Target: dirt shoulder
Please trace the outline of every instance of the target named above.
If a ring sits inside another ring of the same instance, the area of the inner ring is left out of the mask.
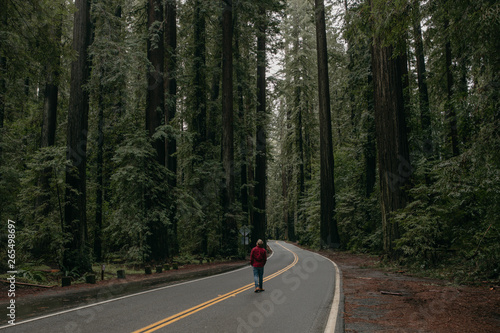
[[[343,288],[345,300],[344,319],[346,332],[434,332],[438,333],[461,332],[500,332],[500,295],[498,287],[486,284],[477,287],[473,286],[455,286],[445,281],[414,277],[401,273],[386,271],[378,267],[378,259],[372,256],[351,254],[343,252],[321,251],[320,253],[334,261],[342,271]]]

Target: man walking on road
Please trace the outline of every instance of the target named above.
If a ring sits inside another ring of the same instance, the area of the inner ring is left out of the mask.
[[[267,253],[265,248],[264,250],[264,243],[260,238],[256,244],[257,246],[252,249],[250,256],[250,263],[253,268],[254,277],[255,285],[255,292],[259,292],[264,291],[263,287],[263,278],[264,266],[267,260]]]

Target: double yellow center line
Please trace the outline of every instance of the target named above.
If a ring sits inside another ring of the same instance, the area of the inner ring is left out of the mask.
[[[242,292],[250,289],[254,286],[254,282],[227,293],[200,304],[154,323],[141,329],[135,331],[132,333],[148,333],[153,332],[161,328],[169,325],[179,320],[189,316],[193,314],[229,298],[233,297]],[[264,281],[268,281],[280,275],[286,271],[290,269],[297,264],[298,260],[297,254],[278,243],[276,243],[288,251],[292,253],[294,257],[294,261],[289,265],[282,269],[264,278]]]

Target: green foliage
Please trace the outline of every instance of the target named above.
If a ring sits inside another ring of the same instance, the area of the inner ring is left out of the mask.
[[[32,156],[22,177],[18,205],[20,221],[24,227],[19,231],[18,245],[22,253],[29,254],[36,260],[43,259],[49,262],[60,263],[64,244],[66,237],[62,231],[65,187],[64,176],[66,165],[65,149],[61,147],[48,147],[36,151]],[[42,184],[44,177],[48,183],[48,188]]]
[[[377,189],[368,199],[361,193],[350,187],[346,187],[337,194],[337,216],[339,227],[339,232],[341,236],[341,240],[345,248],[353,251],[379,253],[382,249],[382,230],[380,222],[380,212],[378,199],[379,193]]]
[[[499,273],[498,218],[499,161],[497,155],[499,146],[498,127],[498,91],[489,88],[499,82],[498,71],[500,64],[497,49],[498,38],[485,38],[479,37],[486,33],[498,35],[498,29],[493,33],[492,26],[498,27],[499,22],[491,19],[491,13],[498,11],[498,5],[488,1],[480,1],[473,4],[469,1],[439,3],[431,2],[424,6],[423,12],[429,19],[425,34],[428,53],[428,78],[433,128],[433,140],[440,143],[433,147],[437,153],[430,161],[424,160],[425,142],[419,142],[417,130],[410,134],[414,144],[414,186],[409,192],[412,200],[406,208],[394,215],[394,220],[403,226],[401,239],[396,243],[403,254],[402,262],[421,268],[454,267],[454,276],[461,280],[484,279],[498,279]],[[456,112],[460,155],[451,158],[447,144],[450,122],[442,116],[451,108]],[[445,73],[444,45],[450,43],[453,66],[449,68],[453,82],[451,100],[446,103],[447,80],[443,80]],[[418,126],[417,114],[412,116],[411,129]]]
[[[383,46],[393,45],[398,53],[402,54],[406,52],[406,42],[410,20],[409,9],[410,11],[409,2],[406,0],[397,0],[388,2],[384,0],[371,0],[371,12],[372,28],[374,32],[374,36],[380,37],[383,43]]]
[[[183,251],[188,252],[213,255],[219,252],[224,243],[219,232],[223,215],[222,207],[219,200],[222,189],[221,183],[223,180],[223,175],[220,163],[209,158],[196,165],[193,169],[193,177],[181,187],[179,188],[177,205],[178,209],[179,236],[180,246]]]
[[[19,148],[21,148],[23,144],[21,140],[14,133],[10,133],[4,129],[0,129],[2,137],[2,141],[0,141],[0,150],[2,153],[2,159],[0,162],[0,195],[2,202],[0,210],[0,217],[3,221],[7,221],[7,219],[14,219],[17,215],[17,199],[19,191],[20,182],[20,178],[22,175],[22,165],[23,163]],[[6,163],[3,161],[8,161],[11,163]]]
[[[313,176],[308,183],[309,192],[300,202],[300,206],[299,211],[307,217],[305,219],[296,223],[296,231],[298,242],[315,248],[320,248],[320,212],[321,208],[320,201],[320,193],[319,170],[318,164],[315,164],[313,170]]]
[[[153,200],[159,200],[158,196],[166,185],[166,170],[155,162],[155,152],[145,133],[140,131],[135,134],[126,137],[122,146],[117,149],[113,161],[116,167],[111,177],[111,189],[115,195],[112,203],[113,213],[109,225],[105,231],[111,246],[109,250],[118,251],[126,258],[133,261],[141,261],[146,258],[150,250],[146,243],[146,238],[150,232],[148,226],[150,221],[157,219],[167,224],[168,218],[165,211],[165,207],[159,207],[146,211],[146,192],[149,188]]]
[[[489,279],[498,279],[500,275],[500,247],[498,241],[500,226],[497,218],[500,211],[500,168],[497,151],[500,141],[498,134],[498,122],[484,126],[472,148],[455,158],[436,163],[432,169],[432,184],[428,186],[424,183],[414,187],[410,192],[414,200],[405,209],[397,213],[394,218],[404,229],[401,239],[396,242],[405,255],[403,260],[408,263],[428,267],[447,264],[463,267],[467,274],[459,278],[466,279],[478,278]]]

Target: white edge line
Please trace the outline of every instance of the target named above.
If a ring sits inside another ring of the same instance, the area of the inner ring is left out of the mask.
[[[336,263],[329,258],[315,252],[304,249],[301,250],[310,252],[314,254],[322,257],[330,261],[334,265],[335,269],[335,286],[334,295],[328,320],[325,328],[324,333],[335,333],[344,332],[342,321],[343,318],[338,314],[341,312],[341,296],[342,292],[341,285],[341,275],[340,270]]]
[[[234,270],[194,280],[192,280],[175,284],[157,288],[133,294],[127,295],[112,299],[75,308],[50,314],[43,316],[37,317],[19,322],[11,325],[0,326],[0,330],[17,326],[23,324],[52,317],[84,309],[109,303],[116,301],[141,295],[165,289],[187,284],[201,281],[203,280],[221,276],[224,275],[233,273],[249,268],[249,266],[246,266],[239,269]],[[272,253],[268,260],[274,255],[274,249]]]
[[[342,292],[341,287],[341,281],[340,270],[336,263],[324,256],[322,256],[331,262],[334,266],[336,271],[335,278],[335,290],[331,308],[327,324],[324,331],[325,333],[344,332],[342,322],[342,318],[340,312],[340,301],[341,297],[340,296]]]

